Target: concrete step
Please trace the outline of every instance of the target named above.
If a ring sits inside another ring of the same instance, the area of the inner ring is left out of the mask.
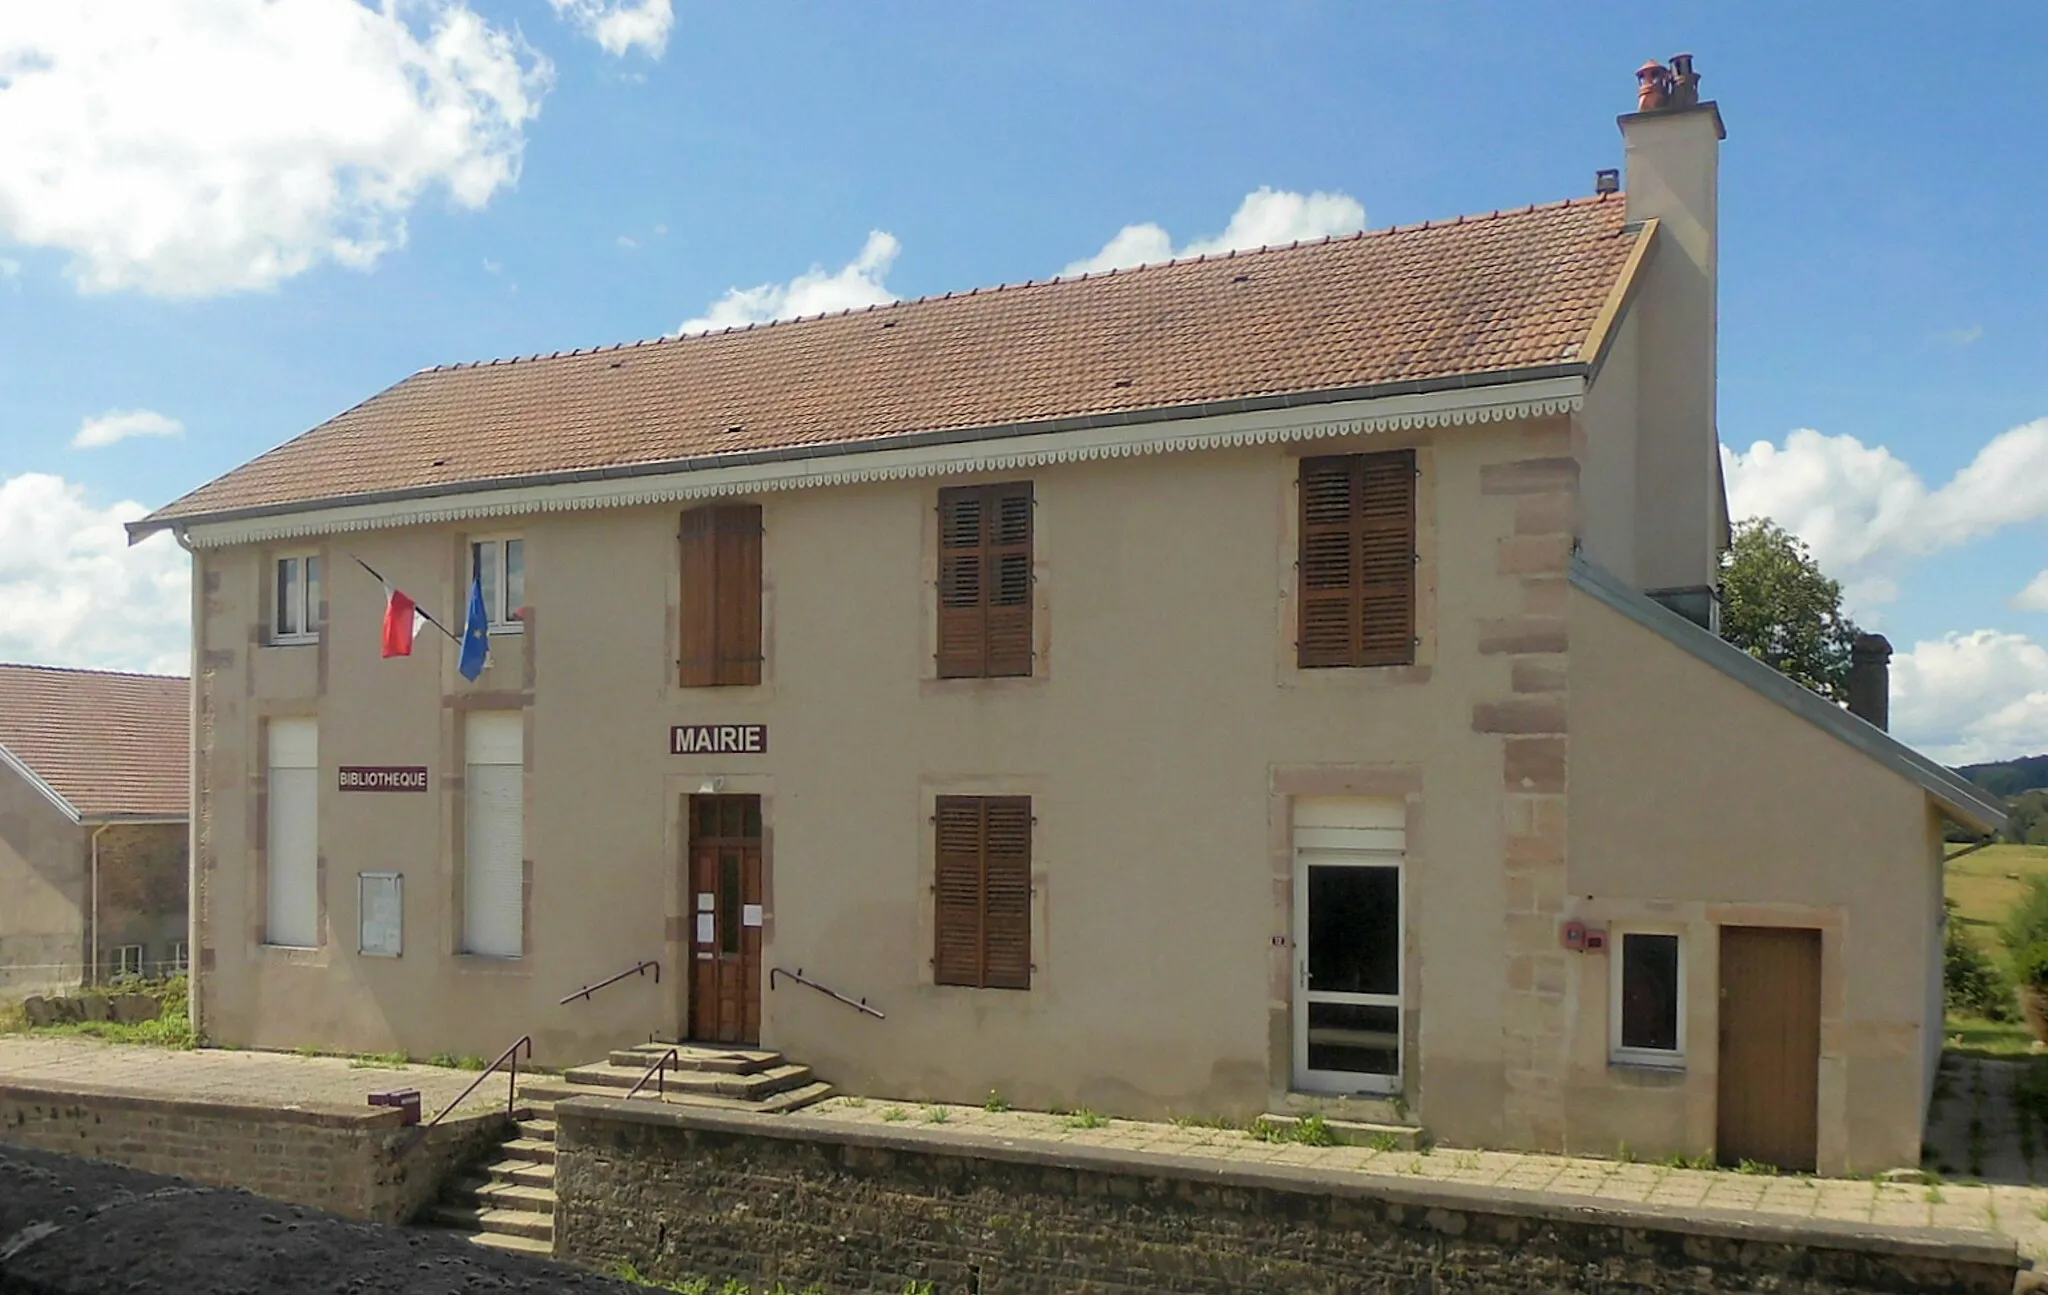
[[[688,1070],[663,1073],[659,1089],[666,1094],[697,1094],[758,1100],[785,1090],[801,1087],[812,1080],[810,1067],[786,1063],[743,1074]],[[645,1075],[644,1068],[606,1064],[569,1068],[562,1077],[571,1085],[584,1088],[608,1088],[623,1091],[632,1089]],[[655,1081],[649,1081],[639,1090],[644,1093],[657,1090]]]
[[[643,1072],[673,1048],[678,1057],[672,1069],[734,1074],[751,1073],[784,1063],[780,1053],[755,1049],[729,1049],[713,1046],[660,1044],[656,1043],[615,1050],[608,1054],[607,1061],[613,1065],[634,1067]]]
[[[512,1158],[505,1158],[484,1167],[485,1176],[494,1183],[541,1188],[552,1192],[555,1180],[555,1164],[551,1161],[540,1161]]]
[[[506,1160],[553,1164],[557,1152],[551,1135],[545,1138],[523,1136],[506,1142],[500,1147]]]
[[[1424,1130],[1417,1125],[1385,1123],[1325,1118],[1325,1126],[1338,1145],[1375,1147],[1384,1150],[1414,1151],[1420,1148],[1425,1136]],[[1269,1113],[1261,1117],[1267,1124],[1290,1130],[1301,1123],[1306,1116],[1292,1113]]]
[[[550,1115],[546,1118],[530,1118],[516,1121],[520,1141],[538,1141],[552,1144],[556,1138],[556,1124],[552,1117],[552,1106],[550,1106]]]
[[[834,1091],[832,1085],[822,1082],[812,1082],[799,1087],[786,1090],[755,1104],[755,1108],[762,1112],[775,1114],[792,1112],[818,1103],[833,1095]]]
[[[485,1209],[536,1213],[551,1219],[556,1200],[552,1187],[540,1187],[500,1182],[481,1176],[467,1176],[450,1185],[443,1193],[443,1200],[458,1206],[474,1205]]]
[[[474,1244],[488,1248],[543,1258],[553,1258],[553,1246],[551,1238],[546,1240],[506,1233],[478,1232],[468,1234],[468,1239]]]
[[[676,1105],[693,1105],[727,1110],[774,1114],[796,1110],[823,1100],[834,1092],[829,1084],[814,1080],[757,1097],[739,1097],[699,1091],[680,1091],[671,1084],[663,1100]],[[568,1090],[564,1096],[623,1097],[625,1090],[587,1085]],[[656,1095],[650,1087],[634,1097],[635,1101],[655,1099]]]
[[[431,1208],[421,1221],[434,1225],[452,1228],[473,1233],[488,1233],[504,1236],[513,1236],[552,1243],[553,1233],[552,1215],[528,1211],[444,1203]]]

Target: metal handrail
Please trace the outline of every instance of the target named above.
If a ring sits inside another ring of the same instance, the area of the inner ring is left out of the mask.
[[[657,1097],[665,1097],[665,1085],[660,1075],[673,1063],[680,1069],[679,1050],[672,1046],[647,1070],[625,1095],[625,1099],[630,1099],[640,1092],[650,1078],[655,1078]]]
[[[878,1019],[886,1019],[883,1012],[869,1005],[864,998],[856,1000],[806,977],[800,967],[793,972],[780,966],[771,969],[769,977],[769,989],[773,992],[778,976],[786,976],[799,984],[813,989],[845,1005]]]
[[[656,960],[645,960],[635,966],[594,984],[586,986],[574,993],[560,1000],[558,1005],[565,1005],[579,998],[588,999],[596,992],[628,977],[643,974],[649,969],[653,969],[655,982],[659,984],[661,976],[660,965]]]
[[[506,1112],[510,1118],[516,1111],[516,1087],[518,1067],[518,1052],[523,1046],[530,1063],[533,1039],[528,1034],[517,1040],[485,1068],[458,1097],[421,1128],[422,1132],[436,1125],[472,1094],[492,1072],[509,1061],[508,1098]]]

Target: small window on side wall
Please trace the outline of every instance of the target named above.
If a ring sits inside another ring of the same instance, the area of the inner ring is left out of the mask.
[[[1684,1064],[1686,1003],[1682,938],[1678,934],[1658,932],[1622,932],[1612,947],[1611,1024],[1611,1059],[1624,1064],[1678,1067]]]
[[[494,634],[522,633],[525,602],[523,554],[523,540],[515,537],[474,541],[471,545],[471,575],[481,586],[490,632]]]
[[[273,573],[271,639],[274,643],[300,643],[317,641],[321,600],[322,562],[316,554],[285,555],[276,559]]]

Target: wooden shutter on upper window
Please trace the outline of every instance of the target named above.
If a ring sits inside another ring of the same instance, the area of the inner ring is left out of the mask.
[[[1031,810],[1029,797],[940,796],[935,806],[935,932],[934,977],[937,984],[989,988],[1029,989],[1030,981]]]
[[[939,500],[938,676],[942,678],[1028,676],[1032,673],[1033,494],[1030,482],[941,490]]]
[[[1299,470],[1300,525],[1298,665],[1302,668],[1404,665],[1414,661],[1416,561],[1416,474],[1414,450],[1304,459]]]
[[[761,508],[757,504],[730,504],[693,509],[681,515],[680,686],[742,686],[759,684],[761,661],[762,536]]]

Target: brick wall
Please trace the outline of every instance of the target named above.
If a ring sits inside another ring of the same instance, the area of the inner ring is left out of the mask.
[[[558,1105],[556,1256],[591,1264],[630,1262],[652,1277],[724,1280],[898,1295],[909,1279],[932,1281],[936,1295],[1061,1295],[1083,1289],[1103,1295],[1427,1291],[1603,1292],[1625,1290],[1823,1295],[1934,1290],[2007,1295],[2018,1264],[2013,1245],[1961,1234],[1806,1221],[1787,1224],[1631,1207],[1594,1211],[1560,1198],[1443,1184],[1368,1183],[1354,1176],[1253,1162],[1220,1172],[1214,1162],[1080,1146],[1036,1147],[973,1133],[842,1125],[803,1116],[768,1116],[579,1097]]]
[[[402,1128],[398,1111],[388,1108],[305,1107],[289,1110],[208,1099],[164,1099],[78,1085],[25,1085],[0,1083],[0,1141],[105,1160],[134,1169],[180,1177],[209,1186],[238,1187],[268,1198],[369,1221],[402,1223],[433,1199],[446,1177],[508,1136],[503,1114],[449,1120],[424,1134]]]
[[[115,946],[141,944],[144,959],[152,973],[172,960],[175,944],[188,939],[188,828],[182,823],[166,824],[118,824],[99,833],[99,953],[103,964],[111,966]]]

